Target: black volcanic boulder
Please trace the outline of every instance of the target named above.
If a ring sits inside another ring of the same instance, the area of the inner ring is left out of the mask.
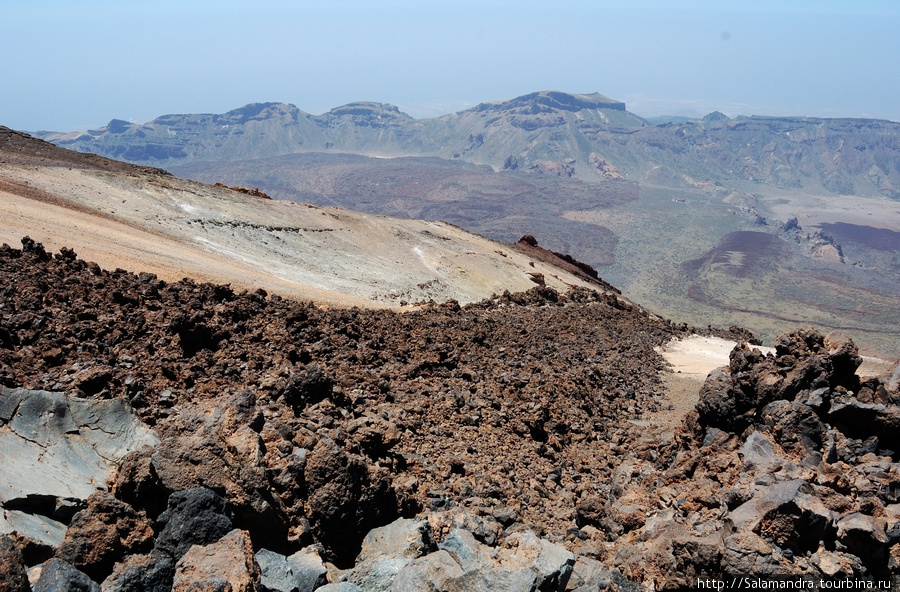
[[[789,401],[783,400],[777,400],[765,406],[760,413],[761,422],[769,432],[776,434],[778,443],[786,450],[803,456],[821,451],[824,437],[827,427],[812,408],[798,400]]]
[[[85,574],[64,560],[53,558],[46,562],[43,566],[40,577],[33,587],[33,592],[100,592],[100,587]]]
[[[734,430],[737,416],[735,398],[732,394],[732,384],[731,375],[723,368],[718,368],[711,372],[702,386],[696,408],[702,426],[716,426],[726,430]]]
[[[828,351],[828,356],[832,364],[832,388],[841,385],[854,385],[858,383],[856,372],[862,362],[862,358],[859,353],[858,347],[853,341],[846,337],[841,337],[829,334],[825,337],[823,342]]]
[[[22,253],[30,253],[40,261],[44,262],[52,259],[46,251],[42,243],[35,241],[28,236],[26,236],[21,239],[21,243],[23,246]]]
[[[168,509],[158,518],[158,524],[162,529],[156,541],[155,550],[177,560],[181,558],[192,545],[207,545],[215,542],[232,530],[232,522],[226,514],[226,501],[213,491],[203,488],[193,488],[173,493],[169,498]]]
[[[836,396],[832,401],[828,415],[828,420],[848,435],[855,438],[864,439],[874,436],[880,447],[895,452],[900,451],[900,408],[896,405],[887,405],[880,403],[863,403],[847,395]]]
[[[172,558],[161,554],[146,554],[144,555],[130,555],[122,562],[116,564],[110,576],[106,578],[102,584],[102,592],[170,592],[175,571],[175,563]]]

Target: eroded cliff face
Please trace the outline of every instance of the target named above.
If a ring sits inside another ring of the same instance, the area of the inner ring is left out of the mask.
[[[339,152],[384,156],[432,156],[490,165],[496,169],[530,170],[545,174],[572,176],[589,181],[624,178],[675,187],[702,180],[733,186],[813,191],[847,195],[897,197],[900,186],[897,146],[900,124],[882,120],[752,116],[730,119],[719,113],[688,122],[655,126],[625,109],[625,104],[602,95],[541,91],[506,100],[482,103],[470,109],[432,119],[415,120],[392,105],[372,102],[350,103],[320,115],[310,115],[289,104],[256,103],[222,114],[165,115],[143,125],[114,120],[101,129],[69,134],[41,132],[39,136],[67,148],[155,166],[172,167],[200,161],[235,161],[309,152]]]

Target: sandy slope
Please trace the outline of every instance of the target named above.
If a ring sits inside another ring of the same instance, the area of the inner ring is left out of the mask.
[[[81,258],[95,262],[107,269],[123,268],[129,270],[150,272],[168,281],[176,281],[186,276],[201,281],[231,283],[235,288],[253,290],[262,288],[298,298],[334,302],[349,305],[367,305],[369,301],[351,296],[317,290],[297,284],[278,280],[250,266],[220,258],[199,248],[128,226],[116,221],[32,200],[5,192],[0,192],[0,242],[18,247],[23,234],[29,235],[55,253],[62,247],[74,248]]]
[[[25,234],[55,250],[65,245],[105,268],[153,272],[165,279],[193,278],[224,283],[340,305],[393,306],[425,300],[478,301],[495,293],[522,291],[535,287],[530,274],[541,273],[548,285],[562,291],[585,282],[576,276],[448,224],[395,219],[294,203],[266,200],[230,190],[149,173],[126,174],[58,166],[33,166],[5,163],[0,164],[0,240],[16,246]]]

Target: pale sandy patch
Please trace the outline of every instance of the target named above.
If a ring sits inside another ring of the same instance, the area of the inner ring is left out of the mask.
[[[674,339],[657,350],[671,366],[671,371],[664,371],[661,376],[666,388],[667,400],[663,402],[661,411],[651,415],[647,420],[650,424],[656,425],[670,432],[681,423],[685,415],[695,407],[699,399],[699,392],[709,373],[716,368],[729,365],[729,354],[738,343],[726,339],[696,335],[683,339]],[[889,370],[894,362],[872,357],[863,356],[863,363],[857,371],[858,376],[865,378],[879,375]],[[766,354],[775,352],[774,347],[750,346]]]
[[[900,231],[900,207],[897,202],[885,198],[838,195],[805,195],[793,193],[780,194],[769,191],[760,201],[778,220],[786,220],[792,217],[796,217],[801,226],[817,226],[821,224],[841,222],[891,230]]]
[[[672,372],[695,378],[702,382],[713,369],[727,365],[729,361],[729,354],[735,346],[736,342],[719,338],[693,335],[685,339],[673,340],[658,350],[672,367]],[[756,347],[766,352],[774,352],[774,348],[764,348]]]
[[[728,364],[730,353],[735,346],[736,342],[720,338],[694,335],[684,339],[674,339],[657,350],[671,366],[671,371],[665,371],[660,375],[665,387],[666,398],[660,411],[652,414],[647,419],[648,423],[660,427],[664,433],[671,433],[697,404],[700,390],[708,374],[714,369]],[[764,352],[775,351],[771,348],[756,347]]]

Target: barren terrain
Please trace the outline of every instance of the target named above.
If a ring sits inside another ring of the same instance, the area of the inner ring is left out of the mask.
[[[243,540],[243,573],[226,578],[254,583],[272,573],[263,559],[302,552],[315,556],[323,582],[350,582],[368,591],[389,589],[371,580],[377,572],[388,583],[414,577],[419,590],[438,577],[416,567],[449,550],[460,558],[445,590],[533,590],[543,580],[547,589],[563,592],[588,582],[681,590],[698,576],[726,578],[747,569],[770,576],[894,578],[900,465],[895,463],[898,371],[863,381],[854,374],[860,359],[853,343],[804,330],[779,339],[774,356],[744,347],[731,352],[728,366],[707,377],[698,398],[666,388],[664,351],[696,388],[705,369],[721,362],[729,341],[696,335],[697,329],[663,320],[614,296],[580,288],[563,295],[543,286],[471,304],[426,305],[408,312],[317,307],[271,295],[185,280],[168,283],[151,274],[104,270],[67,249],[51,255],[42,245],[26,239],[20,249],[0,248],[0,385],[0,393],[1,431],[7,454],[19,454],[19,438],[34,440],[27,427],[54,423],[36,401],[52,395],[59,405],[97,406],[101,401],[120,401],[156,432],[150,446],[123,455],[110,494],[20,496],[6,495],[0,534],[11,534],[15,550],[0,577],[21,577],[30,566],[38,589],[51,578],[88,578],[117,590],[176,590],[210,558],[235,567],[228,536]],[[365,549],[381,536],[410,540],[399,517],[410,518],[423,535],[417,555],[372,566]],[[468,549],[501,555],[518,546],[530,559],[525,563],[467,563]],[[204,503],[189,531],[173,531],[185,504]],[[517,564],[526,584],[491,584]],[[79,572],[60,577],[60,562]],[[398,534],[371,529],[391,523]],[[49,530],[36,532],[26,518]]]
[[[407,221],[271,200],[247,192],[177,180],[162,172],[68,153],[9,131],[0,164],[4,243],[0,249],[0,439],[5,462],[0,522],[0,583],[18,592],[66,586],[111,592],[168,592],[194,589],[279,590],[273,579],[301,559],[314,574],[303,591],[429,589],[451,592],[683,589],[702,577],[808,577],[834,581],[900,578],[900,368],[875,360],[868,370],[852,341],[806,329],[776,338],[774,351],[751,347],[746,329],[704,329],[671,322],[624,299],[588,266],[538,246],[532,236],[513,246],[482,239],[447,224]],[[694,265],[739,281],[766,265],[759,254],[781,253],[800,230],[785,230],[785,238],[738,230]]]
[[[25,234],[55,250],[65,245],[108,268],[144,269],[167,279],[190,277],[340,305],[397,306],[430,300],[472,302],[500,292],[527,290],[539,281],[562,290],[590,284],[585,279],[449,224],[395,219],[332,208],[269,200],[226,189],[183,180],[134,166],[127,174],[106,170],[88,161],[73,164],[52,151],[65,152],[46,144],[50,157],[36,155],[33,142],[0,162],[0,191],[3,197],[0,239],[15,246]],[[12,132],[5,132],[4,142],[24,141]]]
[[[42,133],[42,137],[74,149],[161,167],[191,178],[260,188],[274,197],[394,216],[448,221],[504,243],[530,233],[549,249],[571,253],[595,267],[632,300],[665,315],[698,324],[747,326],[771,344],[778,334],[800,324],[847,332],[869,354],[900,355],[899,311],[900,275],[895,248],[876,248],[861,236],[883,230],[877,241],[896,246],[900,230],[897,200],[900,195],[900,123],[879,120],[757,116],[729,118],[717,112],[700,119],[655,125],[627,111],[625,104],[603,96],[541,91],[431,119],[415,120],[389,104],[362,102],[338,107],[318,117],[290,105],[258,102],[223,114],[167,115],[143,124],[115,120],[100,129],[68,134]],[[763,264],[734,276],[730,269],[684,268],[682,264],[715,255],[732,233],[765,233],[791,244],[765,254],[742,248],[740,256],[764,256]],[[786,235],[778,229],[796,217],[803,232]]]

